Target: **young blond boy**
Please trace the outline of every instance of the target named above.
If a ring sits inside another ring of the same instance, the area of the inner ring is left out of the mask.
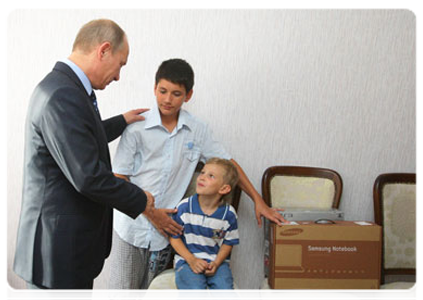
[[[178,289],[233,289],[233,279],[229,264],[229,258],[233,246],[239,244],[237,217],[235,209],[224,201],[224,197],[234,188],[238,181],[238,173],[236,168],[229,160],[213,158],[206,163],[197,179],[196,194],[180,202],[177,207],[178,211],[172,218],[184,228],[183,234],[173,235],[170,239],[170,243],[176,252],[175,259],[175,279]]]

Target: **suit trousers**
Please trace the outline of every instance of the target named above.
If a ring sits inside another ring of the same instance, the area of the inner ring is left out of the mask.
[[[73,289],[67,290],[61,290],[51,289],[41,286],[37,285],[27,282],[28,291],[30,300],[91,300],[92,296],[93,288],[93,280],[91,282],[84,286]]]

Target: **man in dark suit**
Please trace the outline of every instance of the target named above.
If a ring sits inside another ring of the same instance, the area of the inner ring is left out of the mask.
[[[121,135],[127,125],[144,119],[140,115],[145,109],[133,110],[121,115],[102,121],[99,114],[93,89],[104,89],[110,82],[119,80],[120,70],[127,62],[129,47],[126,35],[117,24],[109,20],[95,20],[84,25],[78,33],[70,57],[62,62],[57,63],[52,71],[37,86],[30,101],[26,123],[23,192],[21,212],[14,264],[14,271],[27,282],[30,287],[62,289],[81,288],[92,288],[94,279],[100,272],[111,249],[113,207],[135,219],[141,213],[162,227],[174,226],[166,214],[155,209],[153,196],[134,185],[112,175],[108,143]]]

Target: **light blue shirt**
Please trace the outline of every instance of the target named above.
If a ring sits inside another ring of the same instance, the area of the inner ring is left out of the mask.
[[[231,157],[219,143],[213,139],[210,127],[181,108],[177,125],[171,134],[162,124],[157,104],[152,109],[144,114],[146,120],[142,122],[136,122],[128,126],[125,130],[118,145],[113,163],[113,172],[129,176],[131,182],[143,189],[150,192],[155,198],[155,208],[174,208],[182,200],[199,160],[204,161],[212,157],[231,159]],[[150,247],[150,251],[158,251],[168,246],[168,239],[162,236],[148,220],[142,214],[135,220],[115,210],[114,221],[114,228],[121,238],[127,242],[137,247],[146,248]]]
[[[84,72],[73,62],[67,58],[61,61],[62,62],[66,64],[70,67],[80,80],[82,83],[88,95],[91,95],[93,89],[89,79],[88,78]]]

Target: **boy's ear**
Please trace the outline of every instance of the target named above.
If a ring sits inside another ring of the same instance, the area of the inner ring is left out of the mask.
[[[191,98],[193,94],[193,89],[191,89],[189,93],[188,91],[188,93],[184,101],[184,102],[188,102]]]
[[[228,184],[224,184],[219,190],[219,194],[224,195],[225,195],[231,192],[231,186]]]

